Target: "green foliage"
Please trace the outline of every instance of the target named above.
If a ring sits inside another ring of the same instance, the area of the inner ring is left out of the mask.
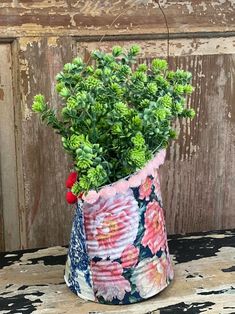
[[[34,112],[43,113],[46,109],[45,99],[43,95],[39,94],[34,97],[34,102],[32,106],[32,108]]]
[[[126,52],[119,46],[113,47],[111,55],[100,51],[94,51],[91,58],[95,61],[93,66],[85,64],[81,58],[76,58],[70,63],[65,64],[63,70],[56,77],[56,90],[65,103],[58,114],[46,104],[44,97],[40,95],[35,96],[32,109],[41,115],[42,120],[55,129],[61,135],[63,148],[72,156],[75,168],[79,174],[79,181],[74,184],[72,192],[77,195],[92,189],[97,189],[104,184],[113,182],[136,171],[141,168],[152,158],[154,153],[167,146],[170,140],[176,137],[176,133],[172,126],[172,121],[179,117],[193,118],[195,111],[186,108],[186,96],[194,91],[190,84],[191,78],[191,73],[181,70],[169,71],[166,60],[154,59],[149,67],[146,63],[133,66],[140,51],[139,47],[135,45]]]

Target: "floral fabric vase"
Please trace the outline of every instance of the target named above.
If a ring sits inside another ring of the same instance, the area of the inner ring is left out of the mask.
[[[70,289],[81,298],[107,304],[128,304],[144,300],[155,295],[167,287],[173,278],[173,271],[168,248],[164,217],[160,189],[158,168],[164,161],[166,151],[162,150],[141,170],[131,176],[118,181],[111,185],[101,188],[98,192],[90,191],[85,198],[77,203],[76,212],[74,219],[65,273],[65,280]]]

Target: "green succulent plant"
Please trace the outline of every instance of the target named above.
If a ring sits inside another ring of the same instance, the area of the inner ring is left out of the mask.
[[[179,117],[184,117],[192,118],[195,114],[193,109],[187,109],[185,103],[186,96],[194,91],[191,83],[191,73],[181,70],[169,71],[167,61],[160,59],[154,59],[149,67],[146,63],[135,66],[140,48],[134,44],[127,52],[118,46],[112,48],[112,53],[107,53],[100,51],[94,51],[90,58],[96,62],[94,66],[88,65],[80,58],[76,58],[70,63],[65,64],[63,70],[56,77],[57,82],[56,89],[63,100],[63,106],[58,113],[46,103],[44,96],[39,94],[35,96],[32,109],[40,114],[43,121],[55,129],[57,133],[61,135],[63,148],[72,156],[74,167],[79,174],[79,180],[74,186],[72,190],[77,195],[92,189],[97,189],[105,184],[113,182],[134,172],[143,167],[153,156],[159,150],[167,146],[170,140],[176,137],[176,133],[172,126],[172,121]]]

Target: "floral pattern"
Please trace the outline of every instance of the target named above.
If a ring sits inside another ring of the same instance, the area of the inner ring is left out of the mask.
[[[163,289],[167,284],[166,269],[165,265],[162,261],[162,258],[158,258],[156,255],[151,258],[142,259],[135,269],[131,278],[132,283],[136,284],[136,288],[142,298],[146,299],[154,295]]]
[[[150,195],[152,191],[152,186],[153,180],[149,177],[147,176],[143,184],[140,185],[139,192],[139,199],[143,200],[144,198],[147,202],[149,199]]]
[[[139,255],[139,248],[138,248],[131,244],[132,245],[127,246],[122,253],[121,257],[121,261],[122,267],[127,268],[129,268],[135,266],[137,264]]]
[[[82,212],[82,208],[80,203],[78,203],[76,213],[74,219],[71,235],[70,243],[64,278],[67,284],[71,290],[79,295],[91,300],[95,300],[92,284],[90,266],[90,260],[89,256],[87,252],[86,245],[84,229],[84,225]]]
[[[144,215],[145,219],[145,224],[144,222],[145,230],[144,235],[142,239],[141,243],[144,247],[148,246],[152,253],[152,254],[156,254],[160,249],[164,249],[165,248],[166,240],[166,233],[164,229],[164,220],[163,211],[159,204],[156,200],[152,200],[154,201],[148,203],[147,208]]]
[[[173,278],[173,270],[168,248],[161,198],[158,168],[163,160],[163,153],[159,152],[160,159],[156,158],[133,176],[119,181],[115,185],[105,187],[97,192],[91,191],[90,195],[77,204],[77,209],[73,225],[65,274],[65,280],[70,289],[83,298],[109,304],[127,304],[141,301],[158,293],[166,287]]]
[[[92,261],[92,272],[94,275],[93,277],[94,289],[97,297],[102,297],[104,300],[111,301],[115,298],[121,300],[123,299],[126,293],[131,291],[131,286],[129,281],[123,277],[123,268],[121,264],[117,262],[112,262],[108,260],[103,260],[96,263]]]
[[[118,193],[114,196],[108,199],[100,198],[95,204],[84,203],[83,207],[86,233],[88,250],[91,257],[109,258],[113,260],[121,257],[121,255],[123,250],[130,244],[134,242],[137,234],[139,221],[138,209],[138,204],[130,188],[126,194],[120,194]]]

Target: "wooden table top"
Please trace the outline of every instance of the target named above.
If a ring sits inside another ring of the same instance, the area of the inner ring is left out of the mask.
[[[173,236],[169,237],[169,246],[175,266],[175,279],[169,287],[157,296],[140,303],[129,305],[114,306],[98,304],[93,302],[83,300],[77,297],[66,287],[63,278],[64,267],[66,259],[67,247],[54,247],[6,253],[0,253],[0,313],[53,313],[58,314],[62,313],[93,314],[154,314],[172,314],[187,313],[194,314],[201,313],[230,314],[235,313],[235,230],[227,230],[196,234]]]

